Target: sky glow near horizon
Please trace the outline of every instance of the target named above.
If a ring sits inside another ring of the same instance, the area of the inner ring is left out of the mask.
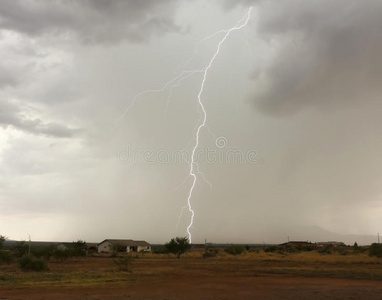
[[[201,121],[197,103],[202,73],[195,74],[171,89],[142,95],[124,118],[120,117],[137,94],[145,90],[158,89],[185,69],[203,69],[211,58],[219,41],[218,35],[198,44],[203,38],[223,29],[229,29],[253,7],[252,15],[246,27],[232,34],[225,42],[208,75],[203,92],[203,103],[208,114],[207,126],[200,137],[198,164],[207,181],[198,180],[193,191],[192,205],[196,213],[192,232],[193,242],[281,242],[287,239],[315,240],[320,238],[319,229],[346,234],[375,234],[381,231],[382,129],[381,111],[382,37],[382,5],[377,1],[317,1],[287,0],[281,4],[275,1],[198,1],[58,1],[50,4],[46,1],[4,1],[0,10],[0,100],[0,233],[14,239],[53,240],[70,241],[80,239],[97,242],[107,238],[143,239],[153,243],[163,243],[176,236],[186,236],[190,215],[185,211],[177,227],[179,212],[185,204],[192,179],[188,178],[190,157],[195,141],[195,128]],[[180,160],[179,153],[189,158]]]

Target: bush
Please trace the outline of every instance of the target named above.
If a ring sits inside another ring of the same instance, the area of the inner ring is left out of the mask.
[[[347,250],[346,248],[342,247],[335,247],[337,248],[333,248],[333,251],[341,255],[346,255],[350,254]]]
[[[371,256],[382,257],[382,244],[373,243],[370,247],[369,250],[369,256]]]
[[[124,271],[128,271],[130,266],[132,266],[134,259],[131,255],[126,255],[128,256],[122,256],[124,257],[117,258],[113,260],[115,264],[119,267],[120,270]]]
[[[279,247],[277,246],[271,246],[267,247],[263,250],[266,252],[275,252],[279,251]]]
[[[152,253],[157,254],[168,254],[168,250],[163,246],[153,246],[152,249]]]
[[[9,264],[14,260],[14,256],[12,252],[8,250],[9,251],[5,250],[0,250],[0,263],[5,263]]]
[[[328,254],[332,254],[332,247],[330,246],[325,246],[316,251],[320,254],[324,254],[322,255]]]
[[[224,249],[225,252],[229,254],[235,255],[239,255],[245,251],[244,247],[240,246],[235,246],[231,245],[233,246],[229,246]]]
[[[257,247],[253,247],[251,248],[250,248],[248,252],[260,253],[261,252],[261,248]]]
[[[294,246],[290,245],[286,245],[282,250],[288,253],[296,253],[300,251]]]
[[[29,250],[29,246],[27,245],[25,241],[19,241],[21,242],[16,242],[16,244],[12,249],[14,252],[16,257],[22,257],[27,254]]]
[[[353,253],[356,254],[365,252],[366,248],[364,247],[362,247],[358,246],[357,242],[355,242],[353,248]]]
[[[205,258],[216,257],[219,251],[217,248],[216,248],[208,247],[210,248],[205,248],[205,252],[203,254],[203,258]]]
[[[36,258],[35,256],[31,255],[25,255],[19,259],[18,263],[21,270],[26,271],[31,271],[29,270],[36,271],[41,271],[48,270],[47,263],[45,259],[41,258]]]
[[[57,248],[53,251],[52,255],[54,259],[58,262],[62,262],[68,259],[70,255],[71,254],[69,250],[64,249],[60,249]]]

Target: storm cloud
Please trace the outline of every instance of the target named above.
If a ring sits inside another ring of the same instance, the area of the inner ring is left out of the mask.
[[[50,122],[49,123],[45,123],[41,120],[37,118],[32,119],[27,117],[22,114],[22,110],[15,104],[6,101],[0,103],[0,126],[7,127],[12,126],[16,129],[21,130],[28,133],[39,135],[43,135],[61,138],[67,138],[75,136],[79,131],[78,129],[70,129],[63,125]]]
[[[381,77],[381,4],[377,1],[304,1],[300,0],[216,1],[87,1],[62,0],[58,1],[2,1],[0,9],[0,62],[0,233],[15,239],[25,239],[27,231],[33,239],[70,241],[80,239],[97,242],[106,238],[130,238],[162,244],[174,236],[185,236],[191,213],[185,209],[180,219],[179,213],[186,203],[191,183],[188,163],[159,159],[185,152],[190,153],[195,142],[195,128],[200,117],[198,98],[202,76],[198,72],[169,89],[160,91],[164,84],[185,70],[205,68],[215,51],[223,30],[230,28],[246,15],[252,4],[252,15],[246,27],[232,32],[222,45],[208,73],[201,98],[206,107],[208,129],[201,130],[199,176],[192,197],[195,219],[191,229],[194,242],[284,242],[286,238],[318,241],[334,237],[330,232],[349,234],[374,234],[382,225],[382,159],[382,125],[379,81]],[[256,153],[255,161],[225,161],[216,156],[230,152],[239,155]],[[206,152],[216,155],[214,163],[206,159]],[[226,141],[221,149],[216,142],[217,136]],[[120,117],[134,101],[128,113]],[[353,236],[344,242],[354,243]]]
[[[72,0],[66,1],[38,1],[32,0],[24,1],[3,1],[0,11],[0,28],[13,31],[32,36],[41,36],[45,35],[62,36],[64,39],[71,35],[76,35],[83,43],[109,43],[127,39],[138,42],[146,40],[152,36],[170,32],[179,32],[180,28],[174,23],[173,16],[176,5],[174,0],[158,1],[151,0],[147,1],[125,1],[121,0],[113,1],[99,0],[93,1],[89,0],[77,1]]]
[[[257,106],[273,114],[292,114],[305,107],[314,107],[321,110],[330,109],[339,109],[343,107],[374,102],[380,102],[378,99],[381,92],[382,59],[380,54],[382,50],[382,21],[380,17],[382,13],[382,2],[373,0],[359,1],[326,0],[322,1],[308,1],[296,0],[278,1],[267,0],[263,1],[235,1],[235,5],[254,5],[259,9],[258,18],[258,29],[254,35],[268,43],[273,58],[254,70],[252,74],[252,80],[257,83],[256,90],[252,96],[253,101]]]

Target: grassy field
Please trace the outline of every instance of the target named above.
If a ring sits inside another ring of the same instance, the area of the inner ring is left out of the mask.
[[[141,282],[147,280],[153,281],[168,277],[177,276],[188,277],[192,276],[247,277],[274,274],[289,276],[336,278],[372,280],[382,280],[382,258],[370,257],[366,254],[350,254],[346,255],[336,254],[321,255],[315,251],[307,252],[282,254],[278,253],[267,253],[261,250],[255,252],[247,251],[239,255],[230,255],[220,249],[215,257],[203,258],[204,249],[193,249],[177,260],[172,254],[134,254],[135,259],[130,271],[120,271],[114,263],[113,258],[108,255],[96,255],[85,258],[71,258],[64,262],[49,261],[49,271],[39,272],[24,272],[18,269],[16,263],[0,265],[0,288],[18,288],[39,287],[44,288],[100,286],[100,285],[115,286],[128,283]]]

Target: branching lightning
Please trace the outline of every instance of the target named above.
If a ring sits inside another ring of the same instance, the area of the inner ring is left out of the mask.
[[[196,140],[195,145],[192,151],[189,176],[193,177],[192,185],[189,191],[189,194],[187,200],[187,206],[191,215],[191,219],[187,229],[188,237],[191,244],[192,241],[192,236],[190,230],[192,226],[195,213],[191,205],[191,199],[195,186],[197,180],[197,176],[195,172],[195,165],[198,172],[199,172],[199,168],[195,161],[195,153],[199,145],[199,137],[201,129],[205,126],[207,118],[207,114],[201,98],[204,88],[208,73],[220,51],[221,46],[226,40],[232,31],[238,30],[246,26],[250,18],[251,14],[252,7],[251,7],[245,17],[238,22],[235,26],[228,30],[224,31],[225,34],[218,44],[217,48],[208,65],[204,70],[203,74],[203,78],[198,95],[198,102],[201,109],[203,113],[203,121],[198,127],[196,134]]]
[[[224,35],[219,42],[215,51],[207,66],[203,69],[187,70],[183,71],[177,76],[164,84],[161,88],[143,91],[135,96],[130,104],[116,122],[126,116],[139,98],[147,94],[152,93],[162,92],[169,89],[169,92],[167,98],[166,111],[170,101],[174,88],[179,86],[183,81],[198,73],[203,75],[203,77],[197,97],[199,106],[201,110],[201,116],[194,130],[195,132],[195,143],[192,149],[189,174],[181,184],[180,186],[184,184],[189,177],[193,177],[191,187],[188,193],[187,204],[182,207],[178,220],[177,226],[178,225],[182,217],[184,209],[188,209],[191,214],[190,222],[187,228],[188,239],[191,244],[192,240],[192,235],[190,231],[193,224],[195,214],[191,204],[191,200],[197,180],[197,175],[200,175],[204,181],[212,187],[212,185],[206,178],[199,168],[199,166],[195,160],[196,151],[199,145],[199,141],[200,133],[203,128],[209,128],[206,124],[207,118],[207,113],[202,101],[202,96],[209,71],[220,51],[222,45],[233,31],[241,29],[247,25],[251,16],[252,7],[251,6],[245,16],[237,22],[235,26],[227,30],[220,30],[211,35],[206,37],[197,43],[193,55],[185,62],[184,66],[186,66],[195,56],[201,43],[207,40],[215,37],[222,33]]]

